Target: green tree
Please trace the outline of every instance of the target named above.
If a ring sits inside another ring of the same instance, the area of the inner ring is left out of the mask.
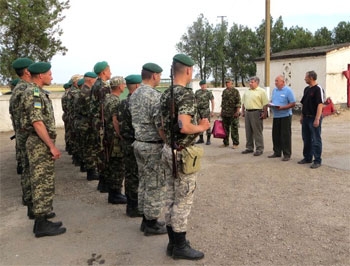
[[[328,30],[326,27],[322,27],[316,31],[314,35],[313,46],[320,46],[329,45],[333,44],[332,31]]]
[[[11,66],[12,61],[19,57],[28,57],[36,61],[50,61],[55,54],[60,53],[64,55],[68,50],[62,43],[59,38],[63,32],[58,24],[65,18],[62,14],[65,9],[70,9],[69,0],[64,1],[54,0],[0,0],[0,54],[1,58],[0,67],[0,80],[7,81],[17,76]]]
[[[337,26],[335,27],[333,31],[334,37],[334,42],[335,44],[342,43],[350,42],[350,22],[349,22],[341,21],[343,22],[339,22]]]
[[[289,29],[288,30],[286,34],[288,40],[288,44],[285,50],[293,49],[308,48],[313,46],[314,41],[313,35],[310,31],[306,30],[301,27],[297,26],[296,26]]]
[[[209,65],[210,55],[211,51],[211,47],[213,40],[212,31],[212,27],[209,23],[207,19],[204,18],[203,14],[200,14],[196,22],[194,22],[192,26],[188,28],[187,33],[182,36],[180,42],[176,44],[176,47],[179,52],[189,54],[195,62],[199,69],[200,79],[207,79],[211,74],[211,69]]]

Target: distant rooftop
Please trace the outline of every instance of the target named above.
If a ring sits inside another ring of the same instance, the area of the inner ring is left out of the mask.
[[[337,44],[333,45],[323,46],[321,46],[309,48],[295,49],[282,51],[277,53],[274,53],[270,55],[270,59],[281,59],[290,58],[303,57],[318,56],[325,55],[330,52],[336,50],[344,48],[350,48],[350,42],[347,43]],[[263,61],[265,60],[265,56],[263,56],[255,59],[255,61]]]

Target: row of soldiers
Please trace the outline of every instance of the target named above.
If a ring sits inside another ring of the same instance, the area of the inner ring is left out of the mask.
[[[121,76],[111,77],[111,72],[108,63],[104,61],[95,64],[93,72],[87,72],[83,75],[73,75],[68,83],[64,84],[65,92],[62,98],[63,119],[65,127],[65,134],[66,150],[72,157],[72,163],[80,168],[80,172],[87,172],[86,180],[99,180],[97,188],[101,193],[108,193],[108,203],[115,204],[126,204],[126,214],[131,217],[143,216],[138,212],[138,176],[137,165],[134,155],[132,145],[135,137],[131,123],[131,118],[128,108],[129,97],[141,83],[141,75],[129,75],[125,79]],[[130,95],[121,102],[120,96],[124,91],[127,86]],[[123,182],[125,186],[125,195],[122,194]]]

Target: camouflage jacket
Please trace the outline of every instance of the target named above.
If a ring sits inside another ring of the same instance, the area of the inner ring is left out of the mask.
[[[175,114],[175,118],[172,120],[171,107],[172,103],[171,94],[171,87],[165,90],[165,91],[161,97],[161,109],[166,137],[167,144],[171,145],[171,130],[174,129],[174,139],[177,144],[186,147],[193,143],[198,134],[191,134],[189,135],[180,133],[178,122],[178,114],[186,114],[191,116],[191,123],[196,125],[197,114],[194,94],[191,88],[175,85],[173,89],[174,91]]]
[[[237,108],[240,107],[241,107],[241,99],[239,91],[235,88],[227,88],[223,91],[222,95],[221,110],[221,116],[226,117],[233,117],[234,113],[235,113]]]
[[[34,128],[32,124],[37,121],[42,121],[46,127],[48,133],[51,138],[56,138],[56,128],[55,123],[54,112],[51,99],[49,97],[49,92],[39,88],[36,84],[32,84],[32,86],[28,87],[25,91],[21,102],[24,109],[24,114],[21,119],[21,123],[26,131],[32,134],[36,134]]]
[[[104,116],[106,124],[105,129],[106,132],[109,137],[114,136],[115,134],[115,130],[113,124],[113,118],[114,114],[116,117],[118,110],[118,109],[120,102],[120,98],[117,96],[113,94],[107,94],[104,101]]]
[[[131,115],[129,107],[129,103],[131,94],[129,94],[126,99],[122,100],[118,108],[118,112],[117,117],[118,118],[120,134],[123,138],[123,139],[133,141],[135,138],[135,134],[134,130],[132,126],[132,122]]]
[[[110,87],[108,83],[100,78],[98,78],[95,82],[91,89],[90,94],[90,112],[89,112],[91,116],[96,118],[101,119],[101,105],[103,104],[106,94],[110,94]]]
[[[22,99],[21,99],[24,93],[24,92],[31,84],[21,79],[13,90],[10,98],[9,105],[9,112],[11,116],[13,127],[15,131],[22,128],[22,126],[20,122],[22,113],[23,113],[23,107],[21,104]]]
[[[161,127],[160,102],[161,92],[149,86],[149,85],[142,84],[130,97],[130,111],[132,119],[132,125],[135,131],[135,139],[141,141],[157,141],[161,140],[161,138],[158,131]]]
[[[211,91],[207,90],[200,89],[195,92],[195,98],[198,110],[199,109],[204,109],[209,111],[210,109],[210,101],[214,99],[214,97]]]

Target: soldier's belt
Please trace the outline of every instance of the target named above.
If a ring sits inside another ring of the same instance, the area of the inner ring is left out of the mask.
[[[137,140],[136,138],[136,141],[147,143],[154,144],[162,144],[163,142],[163,140],[153,141],[147,141]]]

